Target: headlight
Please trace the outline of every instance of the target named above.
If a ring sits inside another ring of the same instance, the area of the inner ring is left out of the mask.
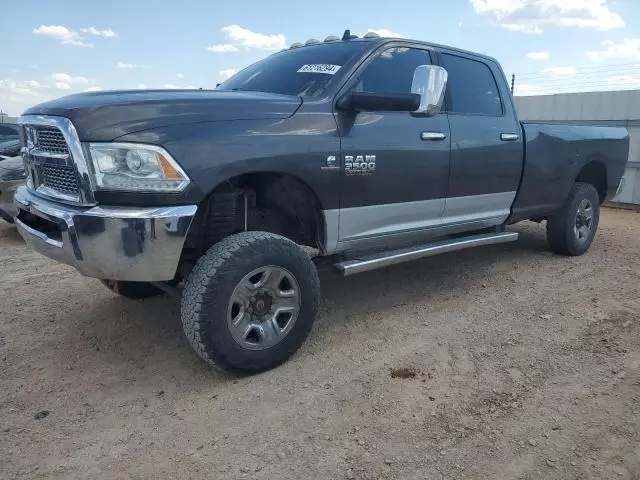
[[[149,145],[126,143],[89,143],[88,147],[93,166],[95,183],[97,189],[106,190],[161,192],[176,192],[184,190],[190,181],[186,174],[172,157],[161,147]]]

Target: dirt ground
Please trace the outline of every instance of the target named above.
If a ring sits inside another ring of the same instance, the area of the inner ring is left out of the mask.
[[[519,242],[436,257],[346,279],[329,272],[321,275],[324,293],[323,311],[308,342],[288,363],[263,375],[236,379],[216,374],[191,351],[181,331],[177,303],[169,297],[137,302],[116,297],[97,283],[26,249],[13,227],[0,225],[0,478],[207,479],[640,479],[640,213],[604,209],[600,232],[589,254],[579,258],[566,258],[547,253],[544,226],[528,223],[512,227],[523,234]]]

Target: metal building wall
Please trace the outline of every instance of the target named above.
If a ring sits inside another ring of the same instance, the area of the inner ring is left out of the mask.
[[[579,124],[624,126],[629,130],[630,138],[630,144],[629,163],[623,179],[623,188],[620,194],[614,201],[625,203],[631,203],[640,205],[640,89],[631,91],[593,92],[534,96],[516,97],[515,101],[520,119],[526,121],[570,122]]]

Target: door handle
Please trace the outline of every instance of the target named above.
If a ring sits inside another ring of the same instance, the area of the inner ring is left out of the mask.
[[[508,133],[502,133],[500,136],[501,141],[511,142],[516,141],[517,141],[521,138],[518,134]]]
[[[420,136],[421,140],[424,141],[441,141],[446,139],[446,134],[439,132],[422,132]]]

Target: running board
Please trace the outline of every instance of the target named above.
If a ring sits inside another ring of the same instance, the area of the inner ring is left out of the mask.
[[[379,253],[341,262],[335,265],[344,276],[348,276],[388,266],[422,258],[479,246],[504,243],[516,241],[520,235],[516,232],[501,232],[495,233],[483,234],[460,238],[452,239],[425,245],[421,245],[403,249]]]

